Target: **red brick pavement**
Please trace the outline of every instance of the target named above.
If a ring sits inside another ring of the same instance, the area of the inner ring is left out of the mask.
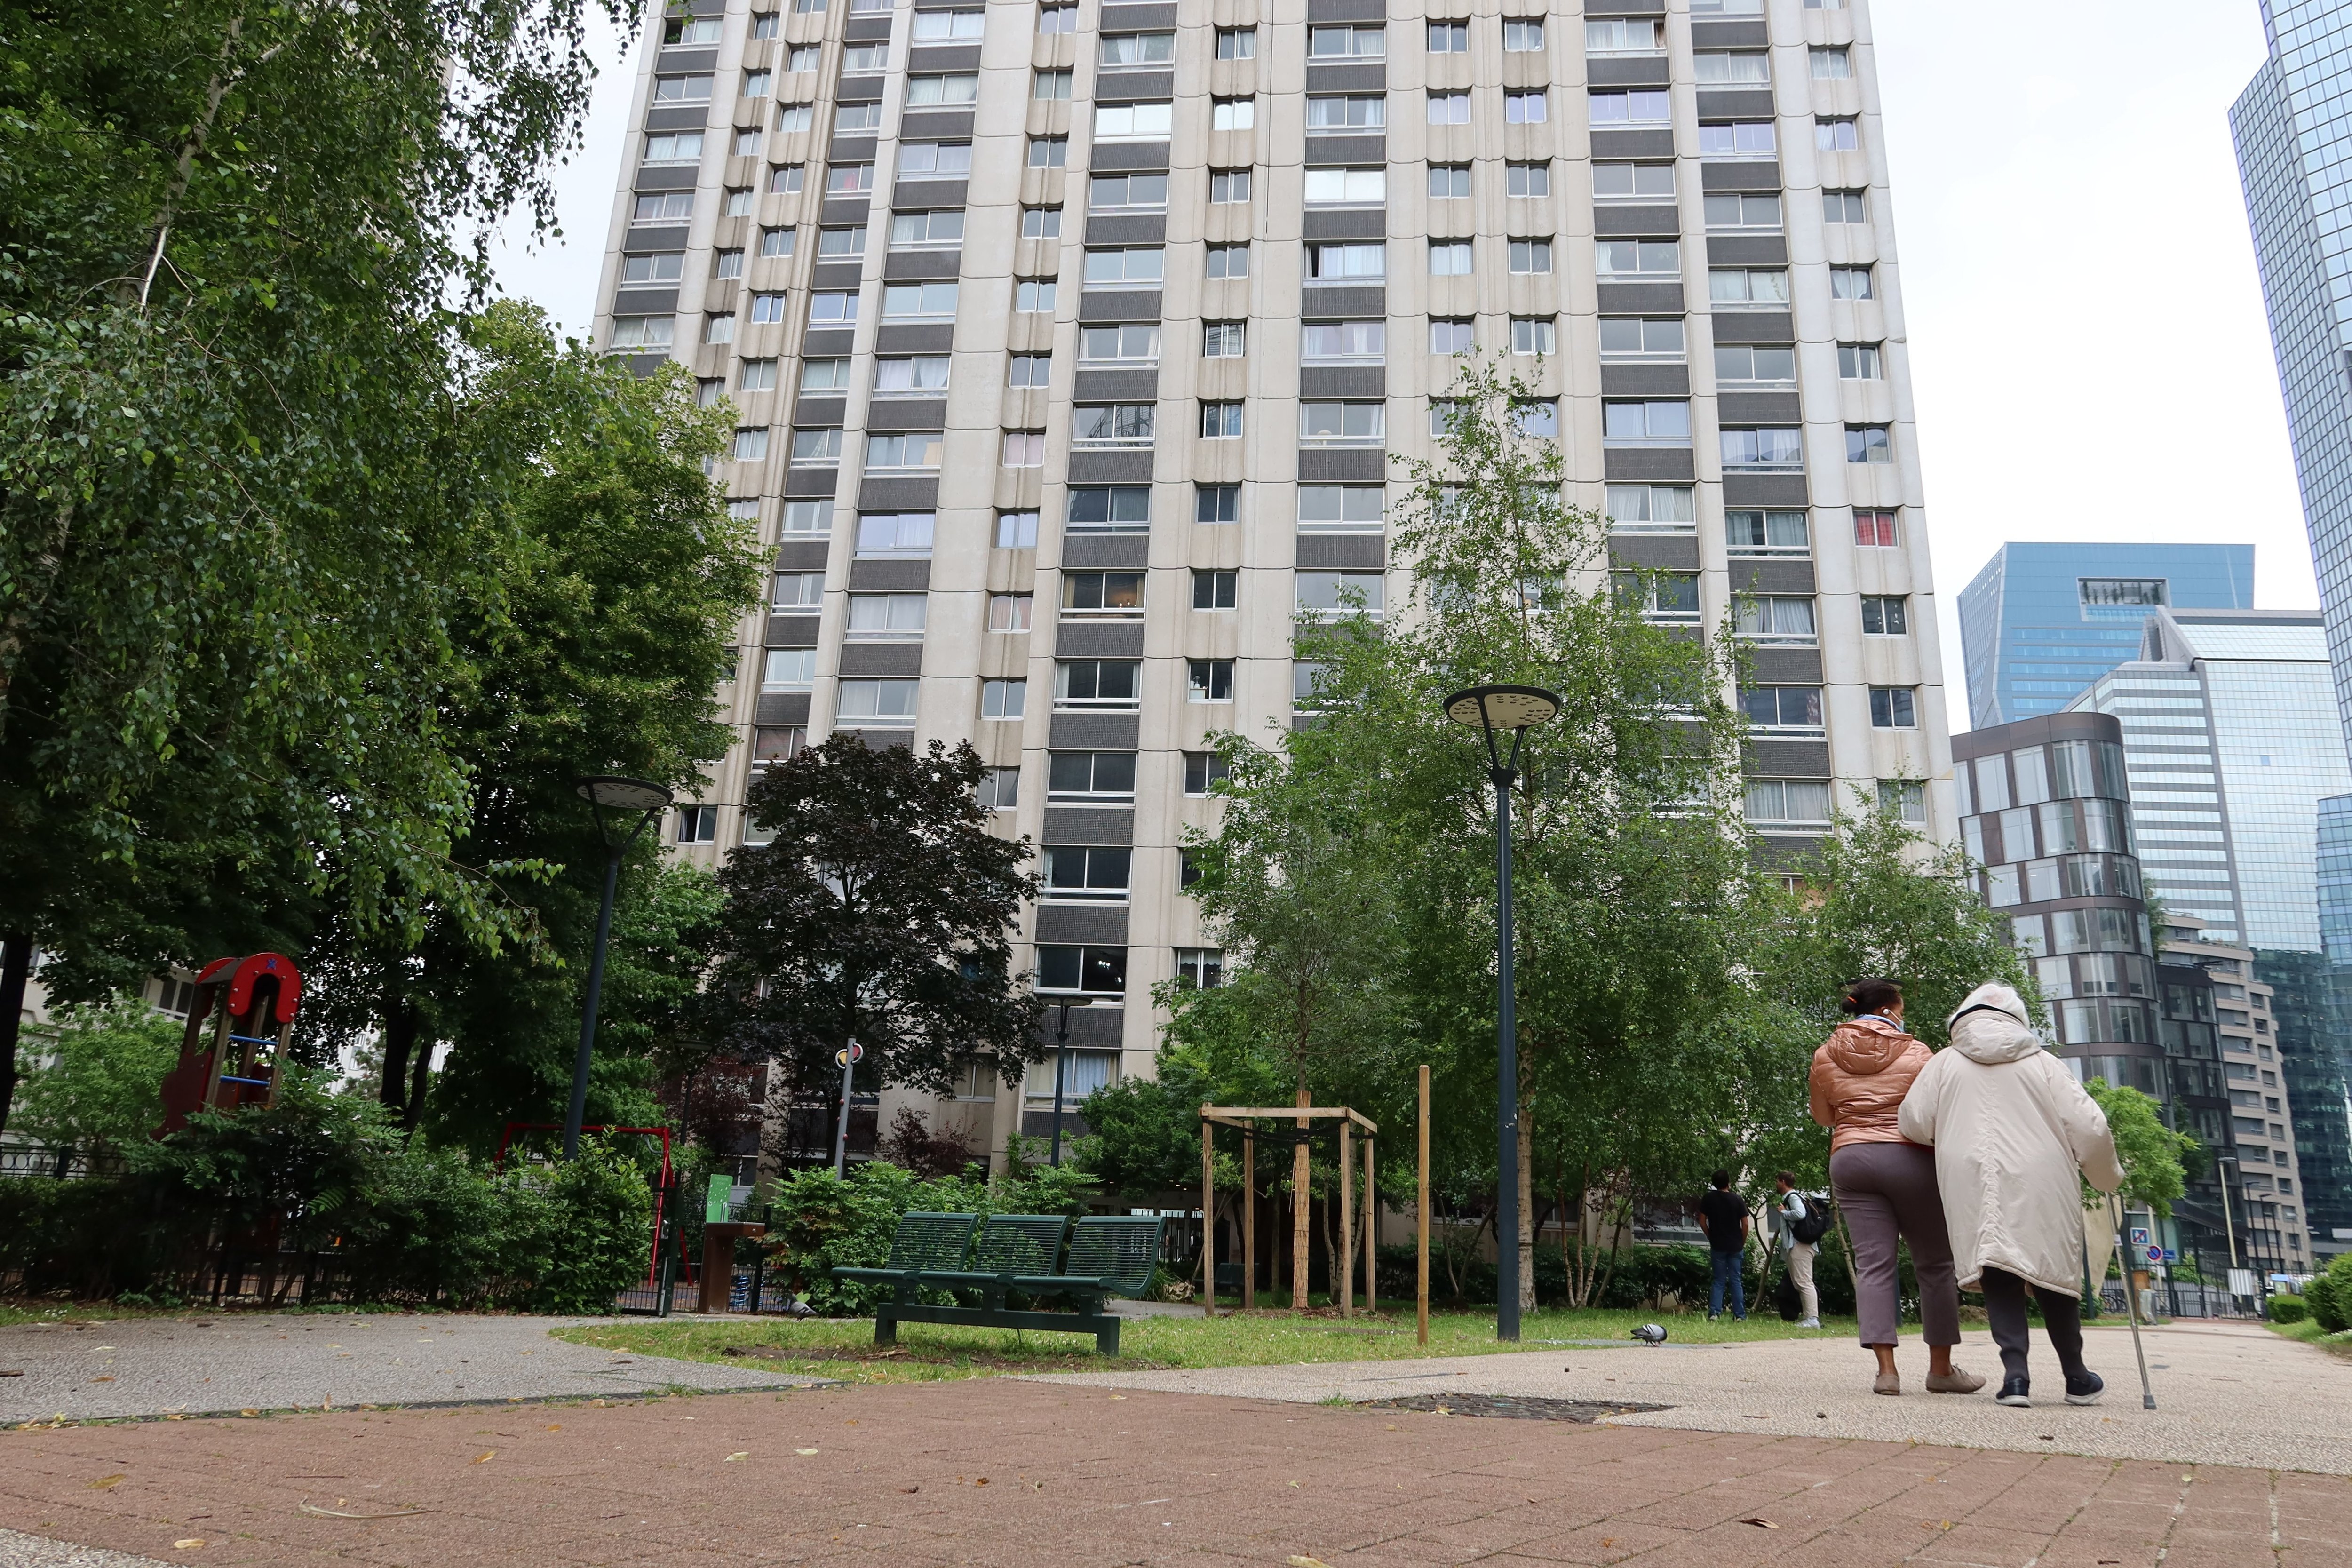
[[[2352,1563],[2352,1479],[2299,1474],[1852,1441],[1567,1425],[990,1381],[651,1401],[298,1415],[33,1430],[0,1435],[0,1523],[44,1536],[202,1564],[598,1564],[717,1568],[750,1563],[998,1564],[1326,1563],[1335,1568],[1464,1563],[1846,1567],[1905,1563],[2031,1568],[2320,1568]],[[350,1512],[423,1511],[366,1521],[320,1517],[302,1506]]]

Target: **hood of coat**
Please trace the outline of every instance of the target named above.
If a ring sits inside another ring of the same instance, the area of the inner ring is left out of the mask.
[[[2012,987],[1990,982],[1973,990],[1948,1020],[1950,1045],[1970,1059],[1987,1065],[2020,1060],[2043,1048],[2030,1026],[2025,1005]]]
[[[1853,1019],[1838,1026],[1825,1046],[1830,1058],[1841,1070],[1860,1078],[1878,1074],[1897,1061],[1915,1042],[1914,1037],[1891,1022],[1874,1017]]]

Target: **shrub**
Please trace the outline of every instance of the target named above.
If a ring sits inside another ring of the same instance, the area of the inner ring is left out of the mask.
[[[2326,1332],[2337,1333],[2352,1328],[2352,1252],[2336,1257],[2326,1270],[2307,1282],[2302,1294],[2313,1319]]]
[[[2281,1325],[2299,1323],[2305,1321],[2308,1315],[2308,1306],[2303,1299],[2290,1295],[2280,1295],[2272,1298],[2269,1303],[2269,1315],[2272,1321]]]

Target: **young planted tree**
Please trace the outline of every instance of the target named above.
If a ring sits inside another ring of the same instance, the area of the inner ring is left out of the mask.
[[[866,1089],[899,1084],[945,1095],[963,1063],[982,1056],[1013,1081],[1047,1049],[1036,1034],[1042,1005],[1012,970],[1011,939],[1024,900],[1036,897],[1037,879],[1022,869],[1030,844],[992,836],[977,794],[983,764],[969,744],[871,748],[856,733],[843,733],[768,769],[749,792],[749,813],[771,840],[737,852],[719,877],[727,898],[710,988],[714,1038],[729,1056],[773,1062],[782,1093],[835,1099],[842,1078],[834,1056],[854,1040],[865,1049],[857,1081]]]

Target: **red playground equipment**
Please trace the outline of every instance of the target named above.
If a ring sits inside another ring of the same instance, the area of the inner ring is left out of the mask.
[[[161,1084],[165,1117],[158,1135],[177,1131],[198,1110],[274,1104],[302,988],[300,973],[289,958],[272,952],[240,958],[221,958],[205,966],[196,979],[179,1062]]]

